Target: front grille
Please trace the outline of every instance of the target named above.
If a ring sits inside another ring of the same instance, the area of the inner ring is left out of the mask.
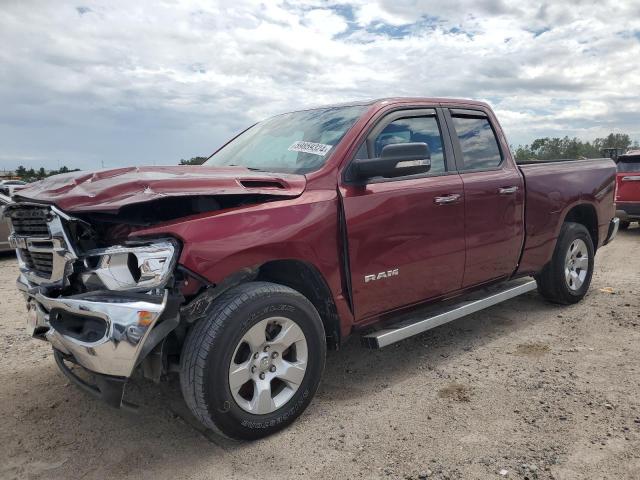
[[[14,233],[17,235],[34,237],[49,237],[49,231],[47,221],[48,210],[41,208],[26,208],[11,212],[10,217]]]
[[[53,271],[53,253],[43,252],[33,252],[26,249],[20,249],[20,255],[25,265],[39,277],[46,279],[50,279]]]
[[[9,238],[11,245],[16,248],[19,259],[21,274],[26,282],[35,285],[65,285],[68,276],[72,270],[72,264],[77,258],[70,245],[64,219],[59,215],[53,207],[15,203],[6,207],[5,214],[10,220],[12,232]]]

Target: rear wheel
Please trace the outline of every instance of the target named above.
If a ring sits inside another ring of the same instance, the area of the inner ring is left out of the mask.
[[[551,261],[536,278],[539,292],[547,299],[555,303],[566,304],[576,303],[584,297],[589,288],[594,268],[594,248],[590,233],[583,225],[567,221],[562,227]]]
[[[620,221],[619,224],[619,229],[621,230],[625,230],[629,228],[630,224],[630,222],[628,221]]]
[[[295,420],[309,404],[318,387],[325,361],[326,343],[323,325],[315,308],[303,295],[285,286],[264,282],[251,282],[229,290],[217,299],[208,318],[204,319],[190,331],[183,347],[180,378],[184,398],[194,415],[206,426],[233,438],[250,440],[264,437],[283,428]]]

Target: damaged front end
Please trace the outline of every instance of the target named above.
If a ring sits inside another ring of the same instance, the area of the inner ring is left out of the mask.
[[[78,385],[116,407],[122,406],[125,382],[135,370],[164,340],[179,325],[179,306],[185,300],[176,285],[175,274],[180,245],[174,238],[124,240],[108,245],[101,244],[94,239],[101,238],[85,220],[70,216],[53,206],[34,203],[17,203],[6,207],[4,214],[10,221],[12,228],[10,242],[17,252],[20,274],[16,284],[27,300],[29,334],[52,344],[56,361],[63,372]],[[66,362],[75,363],[93,375],[94,381],[89,383],[73,372]]]

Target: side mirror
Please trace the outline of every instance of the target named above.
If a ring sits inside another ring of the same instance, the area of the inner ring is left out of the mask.
[[[375,177],[385,177],[390,178],[429,172],[431,165],[429,146],[423,142],[416,142],[414,143],[406,143],[390,144],[383,147],[380,158],[370,159],[355,159],[353,163],[353,172],[357,178],[364,180]]]

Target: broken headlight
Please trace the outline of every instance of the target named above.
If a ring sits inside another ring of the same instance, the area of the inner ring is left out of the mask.
[[[160,240],[155,242],[136,245],[120,245],[88,251],[83,257],[84,269],[80,276],[85,287],[90,290],[103,289],[118,291],[145,291],[164,286],[169,279],[174,267],[178,249],[176,243],[171,240]]]

